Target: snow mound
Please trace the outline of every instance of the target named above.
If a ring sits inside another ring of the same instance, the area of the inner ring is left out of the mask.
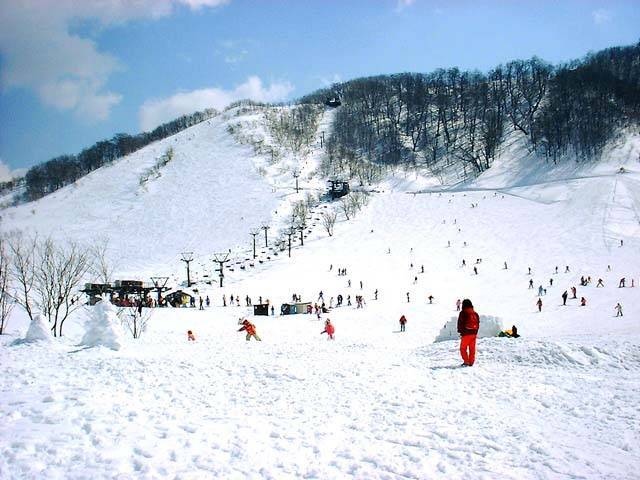
[[[104,299],[96,305],[90,315],[85,325],[86,331],[81,341],[81,345],[92,347],[97,346],[103,346],[115,350],[119,350],[123,344],[124,333],[121,326],[114,306],[108,300]]]
[[[477,337],[480,338],[497,336],[503,329],[501,319],[498,317],[486,315],[480,315],[480,326]],[[451,317],[449,321],[445,324],[438,335],[433,342],[437,342],[460,339],[460,337],[457,331],[457,316],[455,317]]]
[[[19,339],[14,342],[14,345],[27,343],[42,342],[50,343],[53,339],[50,332],[50,328],[40,314],[36,314],[30,324],[24,339]]]

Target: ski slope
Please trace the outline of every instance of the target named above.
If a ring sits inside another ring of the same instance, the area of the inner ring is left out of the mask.
[[[425,479],[505,478],[510,479],[636,478],[640,462],[640,407],[637,401],[640,366],[640,223],[640,179],[635,138],[629,137],[598,164],[527,169],[531,159],[514,149],[475,182],[447,189],[427,177],[393,174],[371,192],[368,205],[348,222],[341,215],[330,238],[317,223],[302,245],[274,256],[264,247],[263,263],[226,273],[224,288],[200,283],[196,286],[213,301],[210,309],[154,309],[147,333],[117,351],[79,346],[90,307],[68,321],[66,336],[49,344],[11,344],[24,335],[28,325],[24,313],[16,309],[0,346],[0,360],[6,371],[0,379],[0,478],[18,478]],[[233,142],[221,117],[172,137],[176,158],[147,191],[133,191],[137,173],[164,151],[165,144],[126,160],[129,168],[118,172],[125,186],[112,196],[119,175],[109,167],[82,182],[109,187],[101,191],[112,206],[123,195],[119,210],[132,211],[157,239],[140,230],[123,229],[100,215],[100,194],[83,184],[36,203],[34,214],[18,209],[10,211],[15,226],[72,233],[80,240],[108,234],[118,255],[145,274],[152,274],[165,260],[176,278],[185,279],[174,253],[189,247],[205,259],[208,252],[232,248],[245,255],[250,242],[248,227],[268,217],[274,231],[286,222],[289,203],[304,197],[293,190],[291,158],[261,176],[254,172],[267,161]],[[456,299],[470,298],[481,316],[498,318],[505,329],[517,324],[521,338],[479,338],[476,365],[461,369],[457,340],[433,342],[456,312]],[[353,301],[322,315],[279,316],[279,306],[296,293],[305,301],[317,302],[320,290],[327,304],[339,294]],[[206,159],[237,174],[216,186],[227,193],[216,197],[197,188],[214,181],[201,163]],[[151,228],[169,195],[180,212],[188,205],[206,227],[200,228],[192,215]],[[276,307],[276,316],[253,317],[243,298],[269,299]],[[245,315],[255,323],[263,342],[246,342],[237,322]],[[128,251],[127,242],[152,243],[142,259]],[[327,316],[336,326],[336,340],[330,341],[320,333]],[[314,148],[306,160],[309,176],[323,152]],[[575,285],[578,297],[562,305],[561,293]],[[222,295],[242,297],[242,305],[222,306]],[[546,289],[541,313],[537,311],[538,287]],[[402,313],[408,317],[407,331],[400,334],[398,320]],[[303,187],[316,190],[323,184],[316,177]],[[364,295],[365,308],[355,308],[355,295]],[[185,188],[177,172],[190,178],[193,188]],[[615,303],[621,302],[625,316],[615,317]],[[67,225],[74,207],[80,223]],[[592,284],[580,287],[580,276],[591,276]],[[195,331],[197,342],[186,342],[188,329]],[[322,204],[312,213],[314,218],[331,205]],[[626,277],[627,288],[617,288],[621,277]],[[627,174],[615,173],[624,164]],[[595,288],[600,277],[606,287]]]

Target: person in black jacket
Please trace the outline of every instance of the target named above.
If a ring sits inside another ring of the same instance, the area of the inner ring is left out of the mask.
[[[463,360],[463,366],[471,366],[475,363],[476,343],[476,339],[480,323],[479,316],[474,310],[472,303],[469,299],[464,299],[462,303],[462,310],[459,314],[457,328],[458,332],[461,336],[460,349],[460,353]]]

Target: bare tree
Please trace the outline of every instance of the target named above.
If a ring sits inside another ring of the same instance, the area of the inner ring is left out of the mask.
[[[335,222],[336,222],[337,214],[334,210],[329,210],[321,214],[322,223],[327,232],[329,236],[332,236],[333,234]]]
[[[131,334],[134,339],[138,339],[146,331],[148,323],[152,314],[152,309],[133,306],[131,307],[126,307],[118,309],[118,315],[122,324]],[[105,299],[102,301],[109,301]]]
[[[349,220],[354,213],[354,206],[352,201],[351,198],[347,197],[343,197],[340,201],[340,207],[345,216],[346,220]]]
[[[12,296],[9,290],[10,288],[10,258],[9,258],[7,242],[1,235],[0,238],[0,336],[4,333],[7,323],[9,315],[15,304]]]
[[[107,259],[107,254],[109,247],[109,242],[108,238],[102,238],[95,243],[90,249],[91,261],[90,273],[98,280],[98,283],[107,284],[111,282],[115,268]]]
[[[37,237],[27,238],[22,234],[17,231],[8,238],[8,246],[11,258],[10,271],[11,278],[17,287],[14,293],[15,302],[25,310],[31,321],[33,321],[34,311],[33,313],[34,295],[33,290],[35,278],[34,267],[36,249],[37,241]]]
[[[89,270],[90,266],[90,251],[71,241],[63,247],[58,246],[49,238],[37,245],[33,288],[35,295],[35,305],[52,324],[51,330],[55,336],[62,336],[64,323],[71,313],[78,309],[82,305],[73,297],[76,289]]]

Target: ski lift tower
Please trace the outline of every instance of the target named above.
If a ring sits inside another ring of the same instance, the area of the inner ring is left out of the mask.
[[[219,263],[219,285],[222,289],[223,285],[223,280],[224,276],[223,269],[225,263],[230,262],[228,258],[230,254],[230,251],[223,253],[214,253],[214,262]]]
[[[155,277],[150,277],[152,281],[157,292],[157,300],[158,306],[160,306],[161,298],[161,292],[165,290],[166,290],[166,284],[168,280],[169,277],[153,276]]]
[[[181,261],[185,262],[186,263],[187,275],[187,285],[188,289],[191,285],[190,278],[190,270],[189,265],[192,260],[193,262],[193,252],[182,252],[181,255],[182,256]]]

